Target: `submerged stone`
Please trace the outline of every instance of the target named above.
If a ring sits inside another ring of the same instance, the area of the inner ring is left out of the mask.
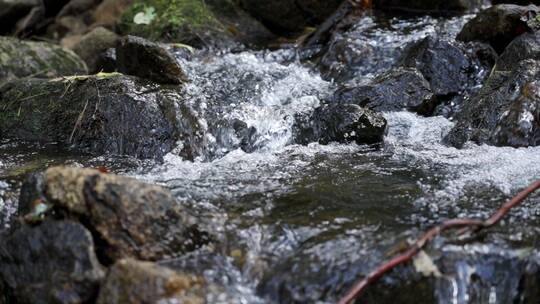
[[[189,303],[194,304],[201,303],[205,303],[205,292],[203,287],[204,281],[199,277],[191,275],[182,274],[150,262],[142,262],[130,259],[125,259],[119,261],[112,266],[100,290],[97,304],[119,304],[128,303],[132,304],[163,303]]]
[[[129,257],[144,260],[158,260],[182,254],[193,250],[200,246],[209,242],[209,235],[198,228],[196,218],[166,190],[161,187],[140,182],[135,179],[102,173],[97,170],[57,167],[46,170],[43,179],[43,193],[46,203],[52,204],[56,211],[77,219],[86,225],[99,239],[99,244],[97,249],[99,256],[107,261],[113,261]]]
[[[465,103],[462,110],[456,117],[456,125],[447,136],[445,140],[453,146],[462,147],[466,141],[471,140],[480,144],[487,144],[499,146],[508,146],[519,147],[536,146],[540,144],[540,127],[538,117],[540,117],[540,62],[531,60],[523,60],[511,71],[495,71],[478,94],[473,97],[469,102]]]
[[[172,150],[179,140],[189,140],[197,126],[196,120],[187,119],[188,114],[180,103],[182,95],[180,88],[160,85],[137,78],[118,74],[99,74],[95,76],[68,77],[50,80],[28,79],[11,82],[0,89],[0,105],[3,110],[0,114],[0,135],[4,138],[14,138],[42,142],[58,142],[70,145],[79,150],[92,153],[124,154],[140,158],[159,158]],[[187,142],[183,150],[177,153],[188,158],[193,149]]]
[[[180,84],[188,80],[177,60],[164,48],[155,43],[151,42],[139,37],[129,36],[125,36],[120,42],[116,49],[117,63],[119,71],[125,74],[132,75],[151,80],[158,83],[167,84]]]
[[[525,6],[521,6],[510,4],[499,4],[491,7],[480,12],[475,18],[471,20],[463,27],[462,31],[458,34],[457,39],[465,42],[476,41],[488,42],[499,54],[503,52],[507,45],[516,37],[531,30],[527,22],[528,20],[536,17],[540,12],[540,7],[533,5]]]
[[[295,118],[295,124],[293,127],[293,142],[301,144],[308,144],[312,142],[318,142],[322,144],[328,144],[332,142],[347,143],[354,142],[358,144],[374,144],[382,142],[386,129],[387,123],[383,116],[380,114],[354,104],[340,104],[338,105],[324,105],[315,109],[310,115],[301,114],[297,114]]]
[[[97,294],[100,282],[105,276],[104,268],[100,265],[94,252],[94,245],[91,233],[80,224],[69,221],[47,221],[38,226],[32,227],[24,225],[11,233],[0,236],[0,280],[4,282],[8,303],[31,303],[35,304],[56,303],[66,304],[85,303],[91,303]]]
[[[431,89],[430,85],[424,78],[418,70],[409,68],[397,68],[378,77],[369,83],[365,85],[340,88],[333,96],[333,102],[344,104],[354,104],[374,110],[379,111],[400,111],[404,109],[426,115],[430,115],[438,103]]]
[[[8,37],[0,37],[0,84],[7,79],[12,78],[32,77],[36,78],[52,78],[62,76],[86,74],[87,68],[84,62],[74,53],[51,43],[26,41]]]

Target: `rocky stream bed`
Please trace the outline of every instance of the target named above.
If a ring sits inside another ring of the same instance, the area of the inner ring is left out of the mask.
[[[516,193],[540,176],[540,9],[538,1],[489,1],[469,0],[427,1],[189,0],[0,1],[0,50],[0,303],[335,303],[357,281],[429,228],[448,218],[485,218]],[[357,303],[536,303],[540,302],[540,194],[535,194],[495,227],[466,240],[447,234],[436,238],[415,261],[392,270],[358,299]]]

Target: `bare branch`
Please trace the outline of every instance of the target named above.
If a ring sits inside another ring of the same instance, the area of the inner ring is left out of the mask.
[[[438,226],[434,227],[429,230],[412,244],[410,248],[403,253],[381,264],[376,268],[367,276],[353,285],[349,292],[337,303],[342,304],[346,304],[350,303],[359,297],[367,288],[371,284],[375,282],[391,270],[400,265],[409,262],[435,237],[448,230],[462,228],[461,232],[465,229],[473,229],[474,232],[491,227],[499,222],[515,207],[519,205],[534,192],[540,188],[540,180],[538,180],[520,192],[514,197],[501,206],[490,218],[485,221],[470,219],[452,219],[444,222]]]

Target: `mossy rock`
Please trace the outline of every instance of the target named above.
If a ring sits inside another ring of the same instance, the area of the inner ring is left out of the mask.
[[[41,42],[25,41],[8,37],[0,37],[0,83],[7,78],[18,78],[30,76],[40,78],[53,78],[61,76],[83,74],[87,74],[87,68],[84,62],[74,53],[51,43]]]
[[[196,47],[230,47],[237,43],[258,43],[273,38],[272,34],[263,26],[244,12],[231,0],[213,0],[209,1],[197,0],[174,0],[170,1],[160,0],[137,0],[123,15],[121,21],[120,28],[123,33],[143,37],[152,40],[187,44]]]
[[[92,76],[80,76],[66,77],[49,80],[43,79],[23,79],[10,82],[0,88],[0,137],[20,139],[47,143],[52,142],[62,143],[81,151],[96,154],[120,154],[143,158],[160,158],[173,149],[184,132],[191,134],[198,127],[192,125],[190,130],[178,127],[178,120],[186,117],[176,112],[182,110],[182,87],[160,85],[134,77],[115,73]]]

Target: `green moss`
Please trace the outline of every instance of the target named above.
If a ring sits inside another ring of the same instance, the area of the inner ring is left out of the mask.
[[[539,30],[540,28],[540,14],[536,16],[535,17],[530,19],[527,23],[529,27],[533,30]]]
[[[11,178],[25,176],[30,173],[35,172],[37,172],[46,168],[47,163],[48,163],[46,159],[36,159],[28,162],[17,167],[9,169],[4,175],[4,177],[9,177]]]
[[[219,21],[209,7],[201,0],[136,0],[134,4],[125,12],[122,18],[122,30],[127,33],[136,35],[155,40],[165,40],[175,42],[188,42],[193,38],[188,35],[197,34],[196,32],[211,31],[223,31],[224,27]],[[148,24],[136,24],[135,19],[135,15],[140,14],[150,14],[149,18],[145,18]]]

